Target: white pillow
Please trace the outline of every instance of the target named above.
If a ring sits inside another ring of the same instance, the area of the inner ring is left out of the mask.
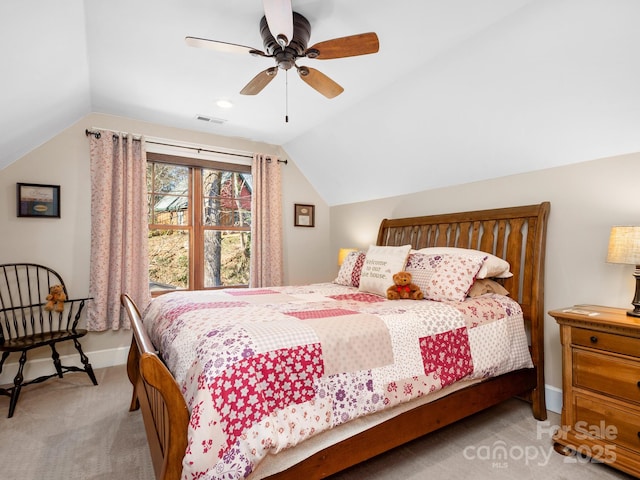
[[[488,253],[472,249],[453,247],[429,247],[417,250],[415,252],[429,255],[438,254],[461,254],[486,258],[479,271],[476,276],[477,279],[492,278],[509,278],[514,275],[510,272],[510,266],[508,262],[498,257]]]
[[[379,246],[371,245],[366,254],[360,277],[359,291],[362,291],[375,294],[386,297],[386,292],[387,288],[393,285],[393,275],[404,270],[411,245],[399,246]]]

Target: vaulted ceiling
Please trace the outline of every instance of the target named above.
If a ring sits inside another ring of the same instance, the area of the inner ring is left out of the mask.
[[[311,21],[311,43],[374,30],[381,41],[379,54],[323,61],[304,59],[299,63],[320,70],[345,88],[344,93],[329,101],[300,80],[294,70],[280,73],[258,96],[243,96],[238,93],[255,74],[273,65],[274,60],[189,47],[183,39],[188,34],[263,49],[259,26],[263,11],[261,0],[4,0],[0,4],[0,43],[2,67],[0,98],[0,170],[90,112],[119,115],[160,124],[281,145],[330,206],[485,179],[640,150],[640,61],[638,56],[640,4],[637,0],[293,0],[293,8]],[[215,104],[220,98],[233,102],[233,108],[223,109]],[[197,116],[212,118],[215,122],[198,121]]]

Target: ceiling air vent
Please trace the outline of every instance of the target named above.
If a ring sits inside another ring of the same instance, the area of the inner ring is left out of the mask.
[[[196,115],[196,120],[207,122],[220,125],[224,124],[227,121],[224,119],[206,116],[204,115]]]

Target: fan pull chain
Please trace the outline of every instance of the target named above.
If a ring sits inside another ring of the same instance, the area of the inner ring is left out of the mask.
[[[289,120],[288,115],[288,70],[285,70],[285,123],[288,123]]]

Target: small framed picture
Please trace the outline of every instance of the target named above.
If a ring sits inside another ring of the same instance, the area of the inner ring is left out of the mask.
[[[60,186],[52,185],[17,183],[17,217],[39,217],[60,218]]]
[[[294,226],[307,227],[315,227],[315,205],[294,204]]]

